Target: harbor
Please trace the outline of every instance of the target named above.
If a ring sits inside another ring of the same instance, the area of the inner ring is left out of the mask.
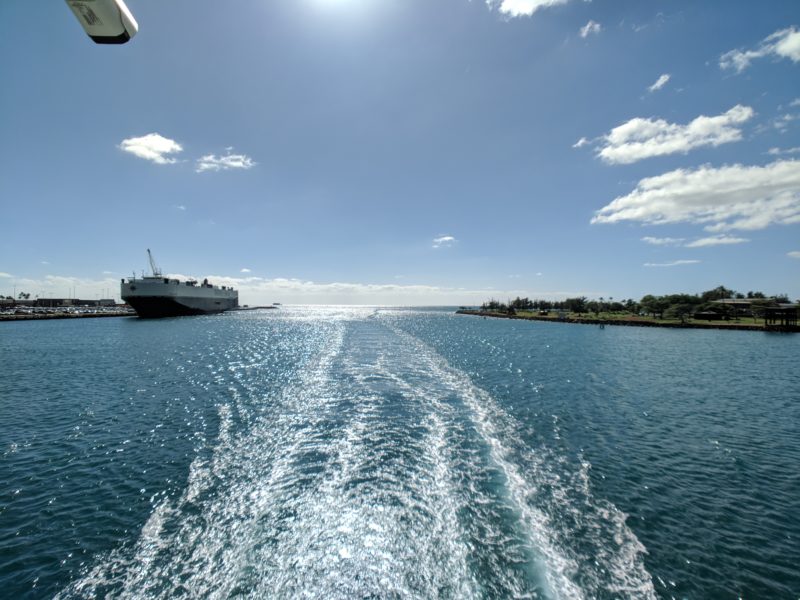
[[[64,304],[53,305],[53,301],[47,301],[50,306],[22,304],[11,304],[0,307],[0,321],[46,320],[57,319],[94,318],[135,316],[135,312],[130,306],[122,304],[115,304],[100,306],[88,304],[84,301],[75,300],[75,304],[64,305]]]
[[[0,201],[0,600],[132,599],[475,600],[800,600],[800,0],[753,2],[524,0],[236,2],[116,0],[2,1],[3,72]]]
[[[0,326],[0,359],[8,376],[0,379],[0,446],[3,459],[3,546],[0,577],[8,598],[181,597],[187,588],[209,597],[218,589],[240,590],[245,597],[359,598],[376,589],[381,597],[507,598],[524,591],[537,598],[787,598],[800,587],[796,480],[798,411],[796,366],[800,337],[701,330],[577,326],[457,316],[452,309],[304,306],[180,318],[63,320]],[[614,592],[636,586],[639,595]]]

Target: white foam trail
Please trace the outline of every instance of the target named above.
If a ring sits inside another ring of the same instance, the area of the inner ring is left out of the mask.
[[[310,597],[362,597],[379,591],[388,596],[437,597],[443,589],[452,597],[475,597],[464,546],[457,543],[459,529],[451,499],[441,429],[435,419],[431,419],[420,447],[425,449],[424,463],[413,470],[407,465],[398,471],[387,465],[374,468],[382,456],[374,451],[375,419],[381,417],[368,407],[380,398],[361,397],[365,408],[331,451],[336,465],[316,490],[297,499],[295,516],[278,535],[278,541],[268,552],[281,560],[260,582],[253,595],[259,596],[274,591],[287,597],[302,595]],[[375,481],[368,481],[367,472],[373,472]],[[406,486],[414,488],[410,495]]]
[[[341,436],[325,448],[333,459],[320,484],[292,501],[293,517],[275,536],[276,542],[251,559],[250,563],[271,565],[262,572],[254,591],[255,596],[274,594],[287,597],[360,597],[377,594],[405,597],[476,597],[477,586],[468,565],[467,551],[457,517],[444,425],[438,415],[428,410],[420,416],[421,440],[409,440],[386,421],[383,411],[388,399],[371,391],[368,379],[379,380],[386,377],[386,354],[380,353],[373,362],[364,364],[345,358],[343,374],[359,383],[350,399],[356,411]],[[393,452],[403,453],[413,449],[413,456],[401,461],[390,461]]]
[[[257,541],[253,536],[266,505],[286,490],[286,482],[292,472],[291,462],[303,444],[304,432],[318,425],[329,397],[323,392],[331,362],[341,349],[343,325],[329,328],[323,349],[319,352],[315,366],[306,370],[297,385],[286,387],[273,403],[282,409],[276,421],[264,418],[236,437],[230,433],[230,407],[220,409],[221,422],[220,433],[210,463],[199,455],[192,463],[184,493],[175,501],[163,500],[156,506],[132,551],[123,549],[116,550],[58,596],[98,597],[104,595],[107,588],[122,585],[119,597],[161,597],[187,593],[209,597],[227,597],[236,582],[236,574],[249,547]]]
[[[444,359],[420,341],[397,329],[395,333],[417,349],[416,356],[432,379],[439,380],[447,388],[456,392],[472,413],[473,422],[483,441],[489,448],[492,461],[505,475],[507,494],[524,525],[531,547],[541,560],[549,595],[554,598],[582,599],[584,592],[570,579],[578,569],[576,563],[556,548],[549,536],[550,529],[548,516],[528,501],[534,484],[525,479],[517,466],[513,463],[509,452],[504,445],[493,414],[499,412],[496,403],[487,393],[473,385],[467,374],[450,368]]]
[[[210,460],[199,457],[193,462],[184,494],[174,503],[165,500],[155,508],[132,552],[117,551],[69,590],[81,596],[102,595],[105,588],[121,584],[120,597],[159,597],[185,593],[214,598],[240,593],[256,596],[300,597],[353,597],[380,592],[403,597],[476,597],[475,583],[467,564],[467,549],[460,543],[443,433],[446,429],[435,414],[423,415],[422,438],[414,445],[403,439],[404,430],[386,426],[378,409],[387,399],[364,391],[349,398],[334,387],[330,379],[331,364],[341,351],[343,333],[340,328],[315,367],[295,386],[285,389],[273,420],[255,421],[245,435],[231,435],[231,406],[220,407],[220,434]],[[324,435],[326,425],[348,402],[356,406],[343,431],[332,437]],[[303,475],[307,456],[320,451],[330,456],[325,472]],[[392,452],[406,452],[413,447],[411,460],[389,461]]]
[[[548,585],[548,595],[554,598],[579,598],[610,594],[630,598],[657,599],[651,576],[641,559],[646,549],[625,522],[626,516],[611,503],[593,498],[588,479],[588,462],[583,461],[583,468],[574,478],[578,484],[556,473],[554,467],[564,468],[563,461],[546,448],[539,448],[522,456],[512,449],[528,447],[515,432],[516,425],[488,393],[475,385],[467,374],[450,366],[444,358],[422,341],[399,329],[393,328],[397,335],[416,347],[416,355],[431,376],[456,391],[473,414],[474,425],[490,449],[492,460],[500,467],[507,479],[507,490],[529,534],[532,547],[539,551]],[[572,530],[556,523],[547,515],[556,515],[570,512],[604,532],[601,540],[591,540],[595,554],[591,557],[572,556],[570,540]],[[576,579],[590,589],[582,589]],[[610,580],[603,576],[603,570],[608,572]],[[545,494],[539,487],[548,488]]]
[[[492,397],[425,343],[398,329],[384,327],[389,320],[345,313],[324,324],[324,342],[304,369],[287,374],[287,384],[274,396],[259,388],[258,366],[271,359],[267,348],[249,347],[229,358],[227,400],[218,404],[220,427],[213,448],[199,449],[181,496],[157,502],[135,545],[111,553],[62,593],[66,596],[99,597],[110,591],[121,597],[229,596],[345,598],[371,596],[413,598],[537,597],[578,598],[601,596],[655,598],[655,593],[640,556],[644,550],[614,505],[591,498],[587,465],[571,477],[557,457],[543,447],[533,453],[517,433],[516,424]],[[570,547],[571,530],[560,521],[564,515],[607,532],[594,546],[598,567]],[[502,473],[500,506],[494,488],[494,472]]]

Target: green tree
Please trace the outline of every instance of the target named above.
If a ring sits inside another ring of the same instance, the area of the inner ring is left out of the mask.
[[[575,313],[580,314],[587,312],[587,300],[585,296],[574,298],[567,298],[563,303],[563,308]]]
[[[665,311],[669,308],[670,304],[668,297],[661,296],[645,295],[640,302],[641,307],[646,313],[651,315],[655,318],[663,318]]]
[[[624,309],[630,313],[634,314],[638,314],[640,308],[637,302],[630,298],[623,302]]]
[[[656,306],[657,302],[656,297],[652,295],[648,294],[641,298],[639,304],[642,310],[647,314],[655,317],[657,310]]]
[[[700,296],[702,302],[709,302],[714,300],[718,300],[732,298],[734,297],[735,293],[733,290],[728,289],[723,286],[719,286],[716,288],[703,292]]]
[[[685,323],[687,319],[694,312],[694,304],[685,303],[671,304],[664,314],[667,318],[676,319],[680,319],[681,323]]]

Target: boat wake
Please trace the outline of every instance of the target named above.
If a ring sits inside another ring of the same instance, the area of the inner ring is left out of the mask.
[[[161,597],[185,595],[218,598],[241,595],[262,597],[583,598],[656,598],[650,576],[643,563],[644,550],[616,506],[592,495],[587,460],[576,470],[552,451],[526,443],[515,420],[488,394],[426,344],[377,315],[327,325],[323,342],[299,377],[267,394],[250,380],[241,362],[229,364],[230,393],[218,406],[220,426],[216,440],[193,460],[181,496],[157,501],[136,542],[103,557],[61,593],[61,597]]]

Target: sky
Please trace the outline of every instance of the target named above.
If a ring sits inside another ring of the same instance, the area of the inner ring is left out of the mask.
[[[140,30],[125,46],[100,46],[90,41],[64,2],[1,1],[0,15],[0,296],[23,292],[50,297],[119,297],[119,278],[149,270],[147,247],[165,273],[237,287],[241,304],[286,303],[425,305],[477,304],[490,298],[641,298],[644,294],[696,293],[718,286],[800,298],[800,4],[795,0],[759,2],[726,0],[241,0],[237,2],[126,0]]]

